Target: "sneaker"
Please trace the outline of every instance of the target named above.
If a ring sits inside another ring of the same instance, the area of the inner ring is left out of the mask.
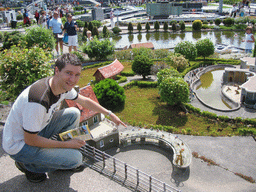
[[[15,161],[15,164],[18,169],[22,172],[25,173],[26,177],[29,181],[34,183],[38,183],[43,181],[47,178],[45,173],[36,173],[28,171],[25,167],[24,164],[19,162]]]

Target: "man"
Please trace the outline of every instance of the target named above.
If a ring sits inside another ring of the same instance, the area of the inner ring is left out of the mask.
[[[82,160],[83,158],[81,153],[78,149],[86,144],[84,140],[72,139],[67,141],[55,140],[49,139],[63,132],[78,127],[80,118],[80,111],[76,108],[72,107],[57,111],[55,110],[64,99],[71,99],[83,106],[91,110],[110,116],[111,120],[118,125],[121,124],[126,126],[117,116],[94,101],[77,93],[73,88],[78,82],[82,69],[81,62],[76,55],[67,53],[58,58],[55,64],[55,73],[53,77],[48,77],[40,80],[31,85],[22,92],[15,101],[10,112],[3,130],[3,149],[13,158],[18,169],[25,173],[28,180],[32,182],[40,182],[46,179],[46,172],[50,172],[58,169],[79,171],[83,169]]]
[[[56,40],[56,46],[57,56],[59,56],[59,48],[58,43],[60,43],[61,54],[63,54],[63,43],[62,38],[64,37],[60,37],[58,36],[62,36],[62,32],[63,26],[62,22],[60,18],[58,18],[58,12],[56,11],[54,11],[54,14],[52,19],[50,20],[49,25],[50,29],[52,29],[54,35]]]

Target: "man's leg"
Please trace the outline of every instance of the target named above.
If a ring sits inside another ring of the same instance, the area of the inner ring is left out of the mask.
[[[42,148],[31,146],[25,144],[21,151],[17,155],[10,156],[17,161],[23,163],[27,170],[37,173],[43,173],[53,171],[59,169],[72,169],[77,167],[81,165],[83,156],[77,149],[61,148]],[[38,134],[43,137],[50,138],[54,135],[78,127],[80,119],[80,111],[76,108],[71,107],[57,112],[54,115],[51,122]]]

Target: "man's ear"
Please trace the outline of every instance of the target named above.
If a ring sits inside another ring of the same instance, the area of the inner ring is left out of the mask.
[[[55,66],[54,70],[54,74],[58,74],[59,72],[59,70],[57,66]]]

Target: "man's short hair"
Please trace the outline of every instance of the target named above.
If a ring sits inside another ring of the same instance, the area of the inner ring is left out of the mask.
[[[56,60],[55,64],[55,68],[56,66],[59,70],[60,71],[64,68],[65,68],[66,65],[69,64],[76,66],[82,66],[82,62],[81,61],[77,56],[77,55],[69,53],[65,53],[67,54],[64,54]]]

